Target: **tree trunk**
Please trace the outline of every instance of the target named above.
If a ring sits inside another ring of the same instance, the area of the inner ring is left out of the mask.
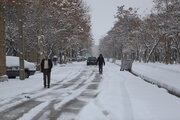
[[[64,53],[64,64],[68,63],[67,62],[67,50],[65,50]]]
[[[60,51],[59,56],[59,64],[62,64],[63,63],[62,58],[62,53]]]
[[[6,61],[5,46],[6,48],[5,43],[5,7],[4,7],[5,5],[4,0],[0,0],[0,76],[5,75],[6,75]]]
[[[177,61],[176,59],[177,63],[180,63],[180,41],[178,36],[178,32],[176,36],[177,36],[176,39],[177,37],[175,44],[176,42],[177,55]]]
[[[156,41],[149,54],[146,61],[148,63],[150,59],[150,57],[154,51],[160,40],[160,39],[157,41]]]
[[[19,36],[20,41],[19,46],[19,51],[20,49],[19,55],[20,69],[20,74],[19,72],[20,76],[20,80],[24,80],[25,78],[24,63],[24,46],[23,31],[23,18],[22,14],[23,10],[22,0],[19,0],[18,9],[18,22]]]
[[[180,49],[178,48],[180,48],[177,42],[177,54],[176,52],[177,56],[177,61],[176,59],[177,63],[180,63]]]
[[[136,61],[140,61],[140,59],[138,46],[136,43]]]
[[[166,40],[166,47],[165,45],[166,51],[165,49],[166,53],[166,58],[165,62],[166,64],[170,64],[171,62],[171,53],[170,44],[170,40]]]

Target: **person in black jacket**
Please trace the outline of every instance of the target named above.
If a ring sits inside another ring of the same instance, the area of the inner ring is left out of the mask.
[[[102,54],[100,54],[97,60],[97,62],[99,66],[99,73],[102,74],[103,70],[103,63],[105,66],[105,62],[103,57]]]
[[[51,59],[48,59],[48,56],[45,56],[45,60],[44,58],[41,62],[41,72],[43,72],[44,86],[45,89],[48,84],[48,89],[50,86],[50,80],[51,70],[53,65]],[[46,86],[46,78],[48,78],[48,83]]]

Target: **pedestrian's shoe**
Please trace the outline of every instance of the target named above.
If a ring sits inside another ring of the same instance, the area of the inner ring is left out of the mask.
[[[50,88],[50,85],[48,85],[48,88]]]
[[[46,88],[46,85],[44,85],[44,88]]]

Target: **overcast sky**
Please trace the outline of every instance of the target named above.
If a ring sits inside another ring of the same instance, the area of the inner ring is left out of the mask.
[[[104,36],[106,35],[107,31],[109,31],[113,26],[114,20],[115,22],[114,15],[116,14],[117,10],[117,6],[125,5],[127,8],[130,7],[134,7],[139,8],[139,14],[144,15],[149,13],[151,9],[153,4],[152,0],[84,0],[90,7],[90,12],[92,20],[92,34],[94,35],[95,43],[98,44],[99,39]],[[147,12],[144,12],[145,11]]]

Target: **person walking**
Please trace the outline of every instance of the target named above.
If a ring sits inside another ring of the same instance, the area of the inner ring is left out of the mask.
[[[50,86],[50,82],[51,70],[53,65],[51,59],[48,59],[48,56],[44,56],[46,57],[41,61],[41,72],[43,72],[44,87],[45,89],[47,85],[48,89]],[[46,84],[46,80],[48,80],[48,83],[47,81],[48,84]]]
[[[97,60],[97,64],[99,65],[99,73],[102,74],[103,72],[103,63],[105,66],[105,62],[103,57],[102,54],[100,54]]]

